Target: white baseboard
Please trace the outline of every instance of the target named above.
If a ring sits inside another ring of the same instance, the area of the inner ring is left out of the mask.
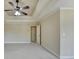
[[[4,44],[15,43],[32,43],[30,42],[4,42]]]
[[[42,47],[54,56],[59,59],[60,58],[58,54],[53,51],[52,52],[49,48],[45,47],[42,46]]]
[[[74,59],[74,56],[60,56],[60,59]]]
[[[53,51],[52,51],[48,48],[46,47],[47,50],[51,53],[58,58],[60,58],[58,54]]]
[[[64,8],[65,7],[59,9],[62,10],[74,10],[74,8],[66,8],[68,7]]]

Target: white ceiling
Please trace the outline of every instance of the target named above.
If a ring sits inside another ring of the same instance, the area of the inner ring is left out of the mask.
[[[20,0],[20,4],[18,5],[22,6],[29,5],[31,8],[28,10],[22,10],[29,13],[29,16],[35,16],[33,17],[38,16],[40,16],[38,15],[42,13],[41,12],[45,11],[46,7],[47,9],[49,5],[52,1],[52,7],[53,9],[53,5],[59,0]],[[4,4],[5,8],[3,9],[13,9],[12,5],[11,7],[10,4],[7,2],[11,1],[14,2],[14,3],[16,7],[15,0],[5,0],[5,3]],[[5,12],[6,17],[8,14],[13,14],[15,12]]]
[[[56,10],[61,7],[61,8],[64,7],[64,8],[66,7],[66,8],[68,7],[68,8],[71,8],[73,6],[73,0],[20,0],[21,2],[20,4],[21,6],[24,6],[28,4],[31,6],[31,8],[28,13],[29,13],[29,16],[25,16],[25,17],[24,16],[21,16],[21,17],[18,16],[18,17],[15,17],[15,16],[9,16],[7,15],[7,12],[5,12],[6,17],[5,18],[9,18],[9,17],[13,19],[25,19],[26,20],[26,19],[28,20],[31,19],[31,20],[37,20],[37,18],[42,18],[44,16],[52,12],[52,13],[55,12]],[[5,0],[5,9],[9,9],[13,7],[8,4],[8,1],[12,1],[12,0]],[[13,0],[14,1],[14,0]],[[8,16],[8,17],[7,16]]]
[[[43,1],[40,0],[40,1],[37,6],[36,8],[37,8],[35,11],[34,15],[32,15],[38,17],[38,15],[40,19],[41,18],[49,14],[49,13],[53,13],[57,11],[58,9],[63,8],[68,8],[66,9],[70,8],[68,9],[72,8],[73,10],[74,6],[74,0],[41,0]]]

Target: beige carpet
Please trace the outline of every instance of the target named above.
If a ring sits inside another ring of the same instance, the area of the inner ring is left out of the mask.
[[[36,44],[31,43],[33,44],[26,44],[28,43],[22,44],[23,43],[20,44],[16,43],[18,44],[14,44],[8,43],[10,44],[5,44],[4,51],[5,49],[4,53],[5,51],[4,55],[4,59],[55,59],[57,58],[45,50],[40,46]]]

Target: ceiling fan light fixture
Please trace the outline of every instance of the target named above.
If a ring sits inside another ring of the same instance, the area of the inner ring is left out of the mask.
[[[16,11],[14,15],[16,16],[20,16],[22,14],[18,11]]]

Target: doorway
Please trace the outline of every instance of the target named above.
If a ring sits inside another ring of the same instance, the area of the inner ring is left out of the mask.
[[[41,45],[41,29],[40,25],[36,25],[38,26],[31,26],[31,41],[32,43],[36,43],[40,45]]]
[[[31,42],[36,43],[36,26],[31,26]]]

